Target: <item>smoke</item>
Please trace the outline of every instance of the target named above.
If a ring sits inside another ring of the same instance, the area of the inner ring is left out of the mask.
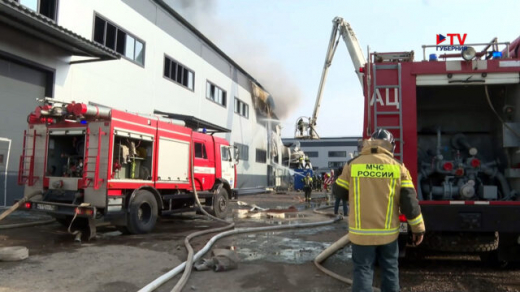
[[[273,97],[275,104],[274,111],[278,118],[283,119],[289,117],[292,111],[296,109],[300,102],[300,98],[301,94],[299,88],[295,82],[289,75],[284,66],[277,60],[270,55],[268,47],[260,42],[250,38],[251,33],[240,29],[236,24],[226,22],[218,18],[217,14],[218,0],[164,0],[168,4],[199,30],[259,82]]]

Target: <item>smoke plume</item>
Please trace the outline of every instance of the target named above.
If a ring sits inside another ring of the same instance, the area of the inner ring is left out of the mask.
[[[169,5],[185,18],[238,64],[243,68],[261,84],[272,95],[275,102],[274,112],[281,119],[288,118],[292,111],[296,109],[300,102],[300,98],[301,94],[297,85],[289,75],[284,67],[279,60],[275,60],[269,53],[268,47],[258,41],[253,40],[249,38],[251,34],[218,18],[216,9],[219,1],[215,0],[165,0]]]

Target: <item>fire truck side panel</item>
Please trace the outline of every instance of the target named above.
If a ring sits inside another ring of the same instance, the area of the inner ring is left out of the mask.
[[[109,156],[110,124],[107,122],[101,121],[99,122],[89,122],[88,127],[85,144],[85,151],[83,175],[83,183],[85,188],[84,193],[84,202],[92,205],[98,208],[105,208],[107,205],[107,180],[109,172]]]
[[[197,190],[207,190],[212,188],[215,182],[215,177],[217,174],[215,156],[215,144],[212,136],[194,132],[193,135],[193,145],[195,153],[194,160],[194,165],[195,183]]]
[[[402,88],[402,113],[403,135],[403,161],[411,174],[415,183],[416,181],[418,169],[417,168],[417,139],[413,137],[417,136],[417,114],[415,82],[416,77],[412,73],[413,68],[411,64],[403,63],[401,80]]]
[[[157,183],[168,185],[172,188],[172,184],[185,184],[189,183],[189,164],[190,142],[168,138],[160,135],[158,140]]]
[[[36,125],[31,125],[25,134],[24,143],[24,149],[20,158],[19,181],[25,184],[24,195],[26,197],[30,196],[36,192],[39,192],[43,190],[44,175],[46,170],[45,163],[46,159],[47,135],[47,129],[45,124],[40,124]]]
[[[190,175],[190,157],[191,149],[190,145],[191,141],[192,130],[188,128],[162,121],[158,121],[157,137],[158,136],[156,163],[157,169],[154,178],[156,189],[180,189],[191,190]]]

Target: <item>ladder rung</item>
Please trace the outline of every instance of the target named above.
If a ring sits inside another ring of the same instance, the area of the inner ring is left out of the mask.
[[[396,111],[394,112],[389,111],[389,112],[384,111],[382,112],[377,112],[377,115],[397,115],[401,113]]]
[[[379,85],[377,86],[373,86],[377,89],[392,88],[400,88],[400,86],[398,85]]]
[[[388,129],[401,129],[401,127],[399,126],[380,126],[375,128]]]

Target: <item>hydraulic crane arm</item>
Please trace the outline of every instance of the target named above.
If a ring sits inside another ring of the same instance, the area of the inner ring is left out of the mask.
[[[302,123],[298,122],[298,126],[300,126],[300,136],[296,138],[304,138],[317,139],[319,138],[315,130],[315,128],[323,94],[324,87],[327,77],[328,71],[337,48],[339,41],[338,33],[341,35],[346,45],[355,69],[357,75],[362,86],[363,86],[362,72],[359,72],[359,68],[364,67],[366,63],[366,61],[356,36],[349,23],[340,17],[333,18],[333,26],[325,60],[322,74],[319,86],[313,114],[308,123]],[[302,124],[308,125],[308,135],[304,135],[301,125]]]

